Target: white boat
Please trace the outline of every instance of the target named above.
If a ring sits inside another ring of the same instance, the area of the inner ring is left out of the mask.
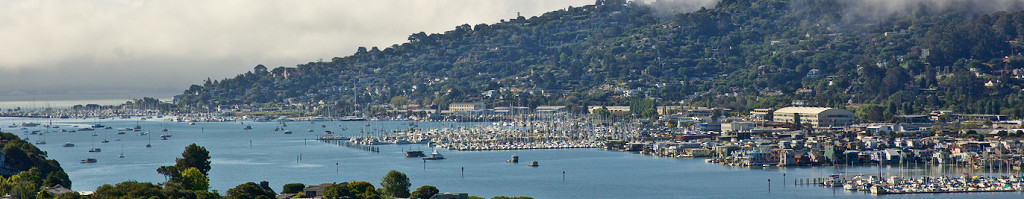
[[[425,157],[422,159],[427,160],[440,160],[445,159],[445,157],[439,153],[437,152],[436,147],[432,152],[429,157]]]

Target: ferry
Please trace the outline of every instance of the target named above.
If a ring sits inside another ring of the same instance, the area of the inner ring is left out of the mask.
[[[424,160],[440,160],[445,159],[445,157],[439,153],[438,153],[436,149],[434,149],[434,151],[429,155],[431,156],[422,158]]]
[[[87,163],[96,163],[97,161],[97,159],[95,158],[88,158],[84,160],[81,160],[81,162],[79,162],[84,164]]]
[[[406,151],[405,157],[409,158],[420,157],[425,157],[425,154],[421,151],[418,150],[414,151]]]

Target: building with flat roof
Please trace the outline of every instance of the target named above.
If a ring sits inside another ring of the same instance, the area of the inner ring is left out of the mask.
[[[482,110],[486,109],[486,105],[485,104],[480,102],[476,102],[470,103],[461,102],[459,103],[451,103],[448,110],[455,112],[461,111],[465,111]]]
[[[815,127],[842,126],[847,126],[855,123],[854,113],[848,110],[823,107],[786,107],[774,111],[773,116],[773,122],[790,123],[809,124]]]
[[[594,113],[594,110],[602,108],[606,108],[608,110],[614,115],[620,115],[629,114],[630,112],[630,107],[628,106],[593,106],[589,107],[589,113]]]

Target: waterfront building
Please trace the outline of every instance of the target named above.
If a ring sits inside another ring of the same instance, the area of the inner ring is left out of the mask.
[[[773,116],[773,121],[784,123],[791,123],[808,124],[814,127],[845,126],[853,124],[855,120],[854,113],[847,110],[841,109],[821,107],[787,107],[774,111]]]
[[[484,103],[478,102],[467,103],[465,102],[461,102],[459,103],[451,103],[449,106],[448,110],[453,112],[466,111],[482,110],[486,109],[486,105]]]
[[[771,109],[755,109],[749,112],[754,121],[768,121],[768,116],[770,116],[773,110]]]
[[[613,115],[625,115],[630,113],[630,107],[628,106],[591,106],[588,111],[592,114],[596,109],[605,108],[610,111]]]
[[[468,193],[438,193],[440,194],[436,194],[429,199],[467,199],[469,198]]]

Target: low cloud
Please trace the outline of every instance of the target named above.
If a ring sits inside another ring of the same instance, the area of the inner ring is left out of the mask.
[[[0,102],[13,95],[92,92],[135,92],[139,90],[160,90],[164,92],[178,92],[207,78],[220,79],[244,72],[261,63],[269,67],[286,66],[350,55],[359,46],[387,46],[405,42],[408,35],[416,32],[439,33],[463,24],[495,23],[502,19],[514,18],[518,13],[528,17],[568,7],[590,4],[593,0],[455,0],[421,1],[388,0],[366,1],[332,1],[320,0],[298,1],[276,0],[254,1],[233,0],[217,1],[191,0],[106,0],[92,1],[10,0],[0,2],[0,44],[0,70],[6,77],[0,79]]]
[[[1024,6],[1024,0],[985,0],[981,1],[977,0],[841,0],[840,2],[844,7],[845,15],[860,20],[872,20],[883,19],[896,16],[910,15],[935,14],[950,11],[976,13],[982,14],[1000,11],[1010,11],[1021,10]]]
[[[645,3],[650,6],[659,16],[664,17],[670,17],[676,14],[683,13],[688,13],[696,11],[703,7],[708,9],[712,8],[721,0],[642,0],[637,2]]]

